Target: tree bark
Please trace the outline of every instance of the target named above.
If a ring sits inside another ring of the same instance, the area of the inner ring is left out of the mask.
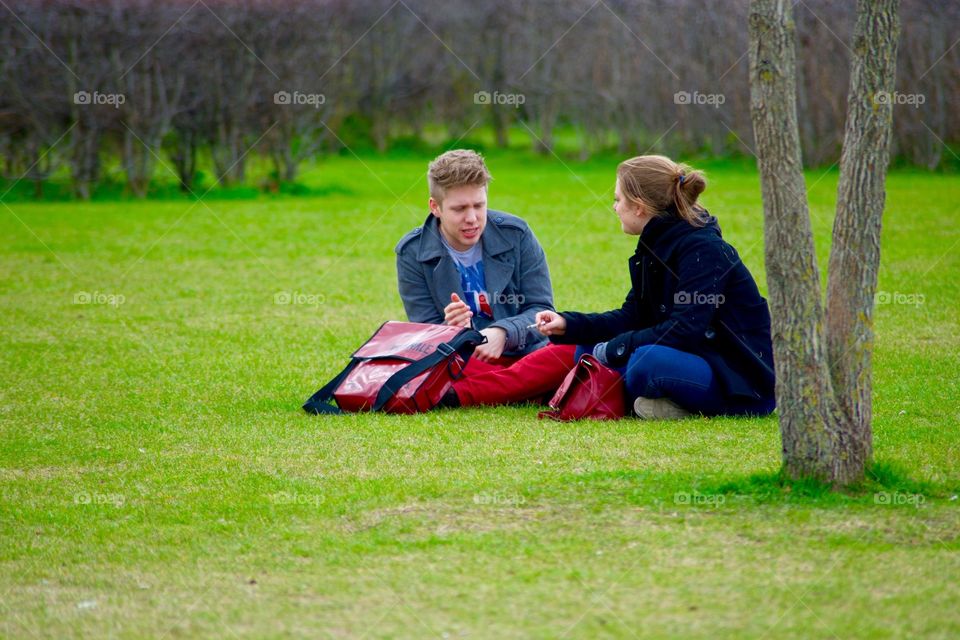
[[[851,465],[867,463],[872,454],[871,356],[873,348],[873,313],[880,258],[881,222],[885,199],[885,179],[889,160],[899,25],[898,10],[899,0],[859,0],[857,21],[853,38],[853,52],[847,116],[840,166],[837,207],[829,266],[826,336],[832,383],[840,406],[853,429],[848,438],[845,453]]]
[[[872,455],[871,392],[872,317],[880,255],[880,234],[892,123],[892,108],[899,20],[897,14],[900,0],[858,0],[847,118],[842,155],[837,208],[829,270],[827,313],[821,308],[819,280],[802,169],[796,110],[796,54],[792,9],[789,0],[751,0],[749,21],[751,105],[764,202],[766,268],[770,295],[784,469],[788,477],[815,477],[840,485],[860,480]]]
[[[790,0],[751,0],[749,20],[751,108],[764,208],[765,261],[771,310],[777,396],[785,473],[791,477],[815,477],[842,484],[856,478],[838,454],[838,447],[848,426],[833,394],[823,336],[824,314],[802,165],[796,108],[796,49],[794,25]]]

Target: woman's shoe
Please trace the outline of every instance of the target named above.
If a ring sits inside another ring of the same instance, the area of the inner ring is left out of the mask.
[[[678,419],[689,417],[693,414],[666,398],[648,398],[640,396],[636,398],[633,407],[636,414],[639,418],[651,420]]]

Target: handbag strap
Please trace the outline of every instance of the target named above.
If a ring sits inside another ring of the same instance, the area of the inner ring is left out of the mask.
[[[322,414],[339,414],[344,413],[336,405],[330,402],[334,398],[334,393],[337,388],[351,371],[352,371],[360,361],[354,357],[349,364],[334,378],[323,387],[311,396],[302,407],[308,413],[317,415]]]
[[[475,330],[471,329],[464,331],[448,342],[441,343],[436,348],[434,352],[402,369],[390,377],[381,387],[371,411],[379,411],[404,385],[456,353],[466,360],[470,357],[475,347],[486,342],[486,337]]]
[[[578,374],[584,367],[584,360],[586,353],[574,365],[574,366],[568,373],[550,401],[548,409],[538,412],[538,419],[550,419],[561,422],[566,421],[562,416],[563,408],[576,386]]]
[[[546,418],[558,421],[565,421],[562,415],[564,406],[575,388],[575,384],[582,370],[586,378],[579,383],[586,384],[592,377],[595,381],[599,373],[598,367],[605,367],[589,354],[584,354],[571,372],[573,379],[565,394],[559,400],[557,406],[538,412],[538,419]],[[604,391],[594,395],[589,404],[584,407],[584,414],[590,414],[611,390],[609,388]]]

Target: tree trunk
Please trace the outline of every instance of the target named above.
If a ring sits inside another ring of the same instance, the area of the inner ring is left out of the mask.
[[[751,0],[749,20],[751,108],[764,208],[765,261],[772,319],[772,331],[776,378],[776,393],[782,441],[784,470],[789,477],[811,476],[844,484],[857,476],[856,469],[848,468],[837,447],[848,426],[833,395],[823,336],[824,315],[802,166],[796,107],[796,43],[790,0]]]
[[[498,148],[506,150],[509,146],[509,116],[505,109],[501,108],[491,108],[492,125],[495,133],[495,143]]]
[[[227,123],[223,121],[218,129],[218,136],[212,148],[212,154],[217,177],[215,184],[220,184],[224,186],[229,186],[243,183],[245,179],[245,167],[247,150],[244,146],[243,134],[241,130],[242,125],[235,122]]]
[[[493,70],[492,75],[492,87],[504,91],[508,87],[505,66],[505,37],[502,27],[495,30],[493,37],[495,37]],[[496,146],[502,149],[509,148],[509,130],[510,120],[509,109],[496,105],[489,105],[492,125],[495,134]]]
[[[89,200],[99,179],[100,171],[100,159],[99,155],[101,136],[101,131],[94,126],[88,127],[83,124],[77,124],[71,134],[71,176],[74,192],[77,197],[85,200]]]
[[[193,183],[196,173],[197,147],[198,141],[196,135],[190,130],[177,131],[170,155],[178,176],[180,190],[185,193],[191,192],[193,188]]]
[[[286,149],[283,154],[283,165],[282,180],[286,183],[290,184],[295,182],[298,174],[299,164],[299,160],[294,155],[291,150]]]
[[[881,222],[885,199],[885,178],[888,165],[892,123],[897,47],[899,28],[898,10],[899,0],[858,0],[858,17],[853,38],[853,52],[846,126],[840,165],[837,207],[829,266],[826,333],[832,383],[841,408],[853,429],[845,452],[851,464],[865,464],[872,455],[871,414],[871,357],[873,346],[873,311],[880,259]]]
[[[847,117],[829,274],[827,314],[823,312],[801,160],[796,110],[796,52],[790,0],[751,0],[749,21],[751,105],[764,202],[766,266],[770,296],[784,469],[789,477],[813,476],[840,485],[860,480],[872,454],[870,385],[873,297],[876,289],[885,176],[889,159],[898,26],[898,0],[858,0]]]
[[[142,138],[138,139],[129,127],[124,130],[122,160],[127,179],[128,188],[137,198],[144,198],[147,194],[153,167],[151,150],[147,146],[150,142]]]
[[[378,153],[385,153],[389,145],[389,116],[387,107],[383,105],[383,108],[374,110],[371,131],[373,142]]]

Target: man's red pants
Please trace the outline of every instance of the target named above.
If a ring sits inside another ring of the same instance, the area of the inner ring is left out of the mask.
[[[549,400],[574,365],[575,345],[548,345],[520,358],[501,358],[492,364],[471,358],[464,371],[464,377],[455,383],[453,387],[462,406],[506,404],[531,400]]]

